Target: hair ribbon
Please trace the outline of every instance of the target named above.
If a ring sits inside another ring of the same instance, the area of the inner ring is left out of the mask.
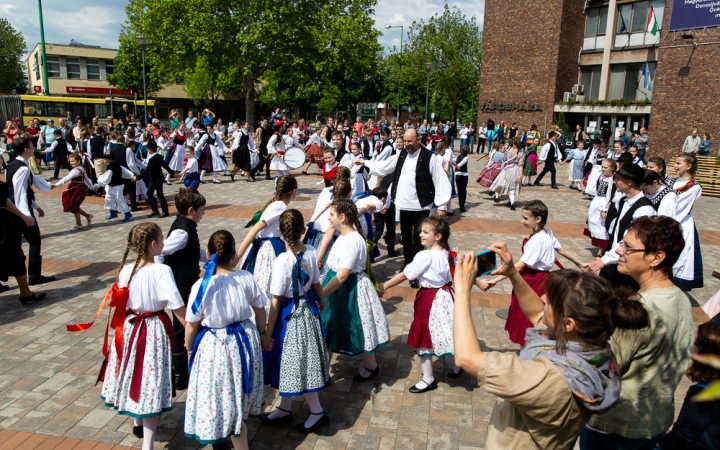
[[[197,314],[211,278],[215,272],[218,257],[217,254],[212,254],[210,258],[203,266],[205,272],[201,284],[199,288],[195,299],[191,307],[192,314]]]

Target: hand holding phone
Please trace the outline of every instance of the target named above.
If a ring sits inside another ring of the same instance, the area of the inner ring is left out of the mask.
[[[496,269],[497,265],[497,260],[496,255],[493,251],[489,250],[479,252],[475,254],[478,260],[478,269],[476,277],[480,277],[488,274],[492,272]]]

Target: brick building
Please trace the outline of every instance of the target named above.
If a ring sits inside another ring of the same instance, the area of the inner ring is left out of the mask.
[[[678,151],[693,125],[712,136],[714,155],[720,136],[720,110],[715,99],[720,98],[720,25],[720,13],[706,9],[678,12],[687,25],[680,31],[669,31],[673,4],[686,9],[683,0],[613,0],[601,1],[559,0],[551,2],[540,0],[486,0],[485,9],[483,55],[480,85],[478,123],[491,118],[498,124],[503,119],[507,125],[517,122],[523,132],[535,123],[541,132],[548,132],[557,122],[559,112],[563,113],[572,131],[578,123],[591,135],[609,140],[623,128],[631,132],[647,126],[651,139],[647,154],[667,156]],[[647,26],[652,16],[658,22],[655,33]],[[712,8],[712,0],[699,0],[695,3]],[[515,23],[533,25],[519,27]]]

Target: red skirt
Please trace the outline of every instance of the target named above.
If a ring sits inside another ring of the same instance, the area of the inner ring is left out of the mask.
[[[483,169],[476,180],[479,184],[485,187],[490,187],[500,173],[502,169],[502,162],[497,162],[491,164]]]
[[[433,349],[433,344],[429,328],[429,322],[432,305],[438,290],[448,288],[449,290],[449,284],[441,288],[420,288],[417,292],[414,307],[414,317],[408,335],[407,345],[415,349],[422,348],[426,348]]]
[[[584,230],[583,229],[583,234],[591,239],[591,245],[594,247],[601,249],[607,249],[609,242],[608,240],[594,238],[591,234],[588,227],[587,220],[586,218],[586,222]]]
[[[591,172],[590,170],[588,173],[584,175],[582,183],[583,187],[586,187],[587,185],[588,179]]]
[[[308,162],[313,162],[317,164],[319,169],[323,167],[324,161],[323,154],[323,150],[318,144],[314,144],[309,147],[307,154],[307,158]]]
[[[511,305],[508,313],[508,317],[504,329],[509,333],[509,337],[512,342],[524,346],[525,344],[526,329],[534,327],[524,314],[520,306],[514,290],[513,289],[511,297]],[[526,266],[519,272],[522,277],[538,296],[544,295],[545,279],[550,272],[536,270]]]
[[[62,194],[62,198],[63,212],[79,213],[80,207],[86,197],[87,187],[84,183],[79,183],[71,182],[66,190]]]

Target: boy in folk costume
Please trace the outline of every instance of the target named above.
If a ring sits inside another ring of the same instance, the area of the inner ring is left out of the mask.
[[[124,214],[123,223],[129,221],[132,217],[130,210],[123,194],[123,190],[125,186],[125,180],[131,180],[134,176],[133,172],[127,169],[116,162],[114,153],[104,155],[104,159],[106,163],[106,171],[99,178],[95,188],[108,186],[105,192],[105,207],[110,213],[106,220],[111,220],[118,217],[118,211]]]

